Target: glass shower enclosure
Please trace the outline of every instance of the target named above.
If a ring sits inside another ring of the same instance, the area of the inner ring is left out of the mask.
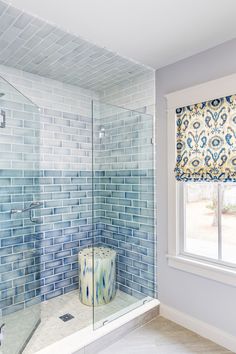
[[[156,296],[156,273],[155,269],[156,255],[155,228],[154,179],[153,118],[151,114],[142,113],[118,107],[93,100],[92,109],[93,131],[93,232],[94,257],[93,261],[94,283],[94,303],[93,312],[95,329],[142,305]]]
[[[40,321],[40,209],[41,205],[39,179],[40,175],[39,168],[40,127],[39,110],[37,106],[4,79],[0,77],[0,239],[1,243],[0,252],[0,337],[1,341],[0,352],[4,354],[17,354],[22,352]]]
[[[89,314],[85,327],[94,323],[94,330],[100,327],[153,299],[156,295],[156,253],[154,187],[153,115],[125,109],[97,101],[92,101],[92,116],[87,118],[88,163],[90,163],[90,153],[92,149],[92,168],[87,171],[70,170],[65,172],[70,176],[86,175],[86,185],[83,178],[66,178],[67,190],[86,191],[86,197],[71,198],[71,193],[62,198],[72,199],[68,202],[73,210],[81,209],[82,213],[76,213],[75,225],[83,225],[78,229],[72,251],[73,259],[73,286],[70,291],[74,290],[78,307],[84,305]],[[40,304],[43,294],[45,263],[54,260],[53,255],[46,252],[45,247],[51,252],[51,244],[45,235],[48,225],[42,223],[43,217],[51,214],[51,205],[57,205],[57,201],[49,206],[47,202],[52,196],[47,185],[47,178],[53,183],[60,184],[64,181],[53,181],[40,166],[40,146],[43,142],[40,137],[40,131],[44,125],[40,120],[40,112],[37,106],[3,78],[0,78],[0,269],[0,354],[21,354],[40,323]],[[62,225],[62,246],[67,243],[66,233],[69,226]],[[63,274],[68,270],[66,255],[61,261],[65,267]],[[89,285],[83,288],[85,294],[81,294],[82,286],[89,278]],[[86,227],[86,239],[83,231]],[[81,258],[78,264],[78,252]],[[75,323],[74,332],[78,331]]]

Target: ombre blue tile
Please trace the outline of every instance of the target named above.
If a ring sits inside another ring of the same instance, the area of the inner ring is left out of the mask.
[[[24,302],[18,304],[12,305],[3,309],[2,310],[2,315],[5,316],[9,315],[13,313],[23,309],[24,307]]]

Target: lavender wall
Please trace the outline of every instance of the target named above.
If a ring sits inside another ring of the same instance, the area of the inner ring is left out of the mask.
[[[214,48],[173,64],[161,69],[156,72],[157,116],[157,159],[158,163],[157,172],[157,194],[158,226],[158,267],[159,271],[158,278],[159,298],[162,303],[205,322],[233,335],[236,335],[236,329],[235,325],[236,311],[235,301],[236,295],[236,288],[214,281],[210,280],[185,272],[174,269],[169,267],[166,260],[167,246],[167,227],[168,223],[167,212],[167,121],[166,106],[164,95],[174,91],[179,90],[228,75],[236,72],[236,40],[232,40]]]

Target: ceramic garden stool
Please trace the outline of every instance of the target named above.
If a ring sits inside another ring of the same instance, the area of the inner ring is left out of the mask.
[[[84,304],[90,306],[94,305],[96,306],[103,305],[108,303],[115,297],[116,291],[116,252],[108,247],[90,247],[82,250],[78,253],[79,271],[79,293],[80,301]],[[94,267],[93,264],[93,253],[94,255]],[[93,280],[94,282],[94,290],[93,287]]]

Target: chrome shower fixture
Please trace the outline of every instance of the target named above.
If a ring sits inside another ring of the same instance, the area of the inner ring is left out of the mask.
[[[6,114],[4,110],[0,110],[0,128],[5,128],[6,126]]]
[[[0,110],[0,128],[5,128],[6,126],[6,112],[4,110]],[[0,92],[0,98],[2,98],[5,94],[2,92]]]
[[[99,133],[99,138],[102,139],[105,137],[105,127],[104,126],[100,126]]]

